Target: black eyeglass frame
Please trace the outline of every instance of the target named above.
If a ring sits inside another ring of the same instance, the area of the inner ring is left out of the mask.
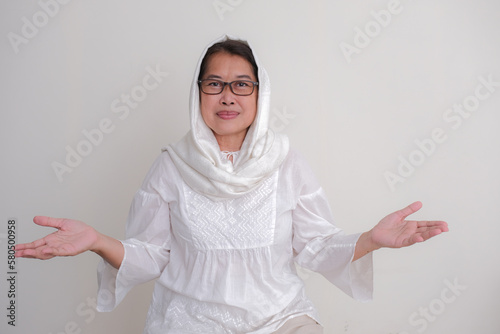
[[[221,80],[215,79],[201,79],[203,80],[198,80],[198,82],[200,89],[204,94],[211,95],[217,95],[222,93],[227,85],[230,89],[233,94],[240,96],[247,96],[252,95],[254,91],[256,86],[260,83],[249,80],[237,80],[230,82],[225,82]],[[201,84],[204,81],[216,81],[222,83],[223,85],[219,93],[208,93],[204,91]],[[241,82],[252,83],[252,91],[248,94],[239,94],[234,91],[232,85],[232,84],[236,82]]]

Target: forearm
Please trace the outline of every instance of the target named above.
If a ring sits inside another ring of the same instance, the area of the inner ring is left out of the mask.
[[[352,260],[353,262],[366,255],[380,248],[380,247],[373,243],[371,235],[371,229],[370,231],[362,233],[357,242],[355,248],[354,255]]]
[[[91,250],[103,258],[107,262],[113,266],[114,268],[119,269],[123,260],[125,251],[122,243],[118,240],[103,234],[98,233],[98,237],[95,244]]]

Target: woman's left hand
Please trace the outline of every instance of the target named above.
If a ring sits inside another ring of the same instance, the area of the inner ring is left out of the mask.
[[[414,202],[405,208],[390,214],[382,219],[371,231],[371,236],[372,242],[379,247],[399,248],[409,246],[419,242],[425,241],[444,232],[448,231],[447,223],[443,221],[424,221],[406,220],[407,217],[419,210],[422,206],[422,202]]]
[[[446,222],[442,221],[426,221],[406,220],[407,217],[419,210],[422,206],[422,202],[414,202],[405,208],[392,213],[383,218],[378,224],[369,231],[362,234],[359,239],[356,245],[354,260],[359,258],[374,250],[384,247],[391,248],[398,248],[410,246],[416,243],[425,241],[444,232],[448,232],[448,226]]]

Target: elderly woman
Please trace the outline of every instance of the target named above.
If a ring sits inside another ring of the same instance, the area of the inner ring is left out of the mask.
[[[32,243],[16,245],[17,257],[47,259],[57,256],[71,256],[91,250],[103,258],[98,268],[99,279],[98,311],[111,311],[135,285],[157,278],[144,333],[323,333],[317,313],[304,291],[304,286],[295,269],[295,264],[320,273],[347,294],[359,300],[370,300],[372,295],[372,251],[384,247],[399,248],[426,240],[448,230],[445,222],[404,220],[407,216],[420,209],[422,203],[416,202],[401,210],[387,216],[368,232],[348,236],[334,225],[325,194],[310,169],[299,154],[289,148],[286,136],[272,132],[268,127],[270,88],[268,76],[257,60],[247,42],[224,36],[207,47],[200,58],[192,85],[190,106],[191,130],[181,141],[167,147],[154,163],[131,205],[125,240],[120,241],[100,233],[85,223],[73,220],[44,217],[34,217],[35,224],[57,228],[56,232]]]

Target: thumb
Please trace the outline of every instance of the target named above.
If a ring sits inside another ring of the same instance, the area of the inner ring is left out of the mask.
[[[33,222],[38,225],[47,227],[51,227],[59,229],[61,228],[65,219],[61,218],[56,218],[44,216],[36,216],[33,218]]]
[[[402,219],[404,219],[408,216],[416,212],[421,209],[423,205],[420,201],[416,201],[404,208],[396,212]]]

